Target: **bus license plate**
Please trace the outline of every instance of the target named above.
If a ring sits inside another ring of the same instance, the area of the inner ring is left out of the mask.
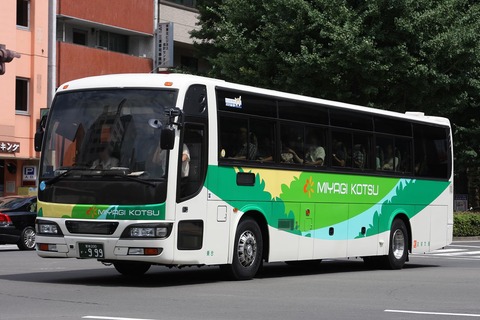
[[[103,244],[95,243],[79,243],[79,254],[80,258],[91,258],[95,259],[104,258],[104,249]]]

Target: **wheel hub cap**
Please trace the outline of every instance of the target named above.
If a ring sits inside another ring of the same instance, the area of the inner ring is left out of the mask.
[[[257,246],[255,237],[252,232],[246,231],[239,237],[238,246],[238,259],[242,266],[247,267],[251,266],[254,263],[257,250]]]
[[[394,255],[396,259],[401,259],[404,254],[405,248],[405,244],[403,231],[401,230],[396,230],[393,236],[393,247],[392,245],[393,255]]]

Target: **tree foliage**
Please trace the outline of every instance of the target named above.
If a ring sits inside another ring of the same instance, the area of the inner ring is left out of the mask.
[[[191,33],[201,56],[211,64],[210,76],[246,84],[403,112],[409,110],[451,118],[458,140],[456,154],[460,170],[478,164],[480,129],[478,121],[480,95],[480,4],[473,0],[273,0],[266,1],[249,0],[198,0],[199,18],[199,29]]]

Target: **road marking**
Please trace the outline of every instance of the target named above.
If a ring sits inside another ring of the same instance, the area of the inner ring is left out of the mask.
[[[384,312],[393,313],[416,314],[429,315],[451,316],[460,317],[480,317],[480,314],[474,314],[454,313],[434,312],[410,311],[408,310],[387,310],[384,310]]]
[[[434,254],[441,254],[446,253],[459,252],[463,252],[468,250],[466,249],[437,249],[439,250],[435,250],[429,253]]]
[[[467,251],[469,252],[465,252],[464,254],[469,255],[475,255],[480,254],[480,251]]]
[[[472,261],[479,261],[480,259],[480,257],[476,256],[472,257],[458,257],[446,256],[427,254],[414,254],[411,256],[416,256],[414,257],[418,258],[436,259],[443,258],[441,259],[452,260]]]
[[[15,245],[0,245],[0,251],[7,250],[18,250],[18,247]]]
[[[158,319],[153,319],[137,318],[115,317],[97,316],[83,316],[82,319],[89,319],[106,320],[156,320]]]
[[[447,247],[458,247],[473,248],[480,248],[480,246],[464,245],[456,244],[452,244]],[[474,241],[477,242],[479,241]]]

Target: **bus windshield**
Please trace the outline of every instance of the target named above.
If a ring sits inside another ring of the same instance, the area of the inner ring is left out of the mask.
[[[68,92],[58,94],[52,106],[49,116],[48,126],[46,132],[40,176],[46,179],[60,176],[70,170],[78,170],[102,172],[106,175],[110,175],[114,172],[118,172],[141,179],[159,179],[165,176],[168,162],[167,151],[160,148],[160,133],[162,128],[168,121],[164,111],[175,106],[177,95],[177,90],[117,89]]]

